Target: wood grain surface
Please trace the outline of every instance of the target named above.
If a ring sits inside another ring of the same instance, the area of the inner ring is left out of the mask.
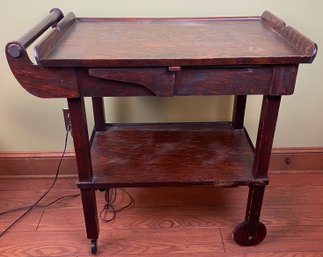
[[[77,69],[77,75],[81,96],[154,96],[165,97],[195,95],[237,95],[246,94],[251,95],[255,94],[272,95],[289,95],[293,93],[297,74],[298,65],[286,65],[274,67],[257,65],[259,66],[231,67],[224,66],[190,67],[178,67],[178,71],[169,71],[173,67],[153,68],[92,68],[88,69],[82,68]]]
[[[204,184],[233,186],[252,183],[251,169],[253,158],[253,151],[247,136],[243,130],[234,130],[228,122],[218,123],[166,123],[157,125],[149,124],[113,124],[108,126],[106,132],[96,132],[92,145],[93,173],[94,177],[92,182],[83,181],[78,185],[83,188],[93,187],[122,186],[151,186],[197,184]]]
[[[67,69],[59,69],[44,68],[38,65],[34,65],[28,56],[26,49],[22,49],[19,58],[14,58],[8,54],[8,50],[11,44],[10,42],[6,47],[7,60],[13,74],[17,80],[24,88],[27,91],[33,95],[38,97],[49,98],[76,97],[79,95],[77,85],[76,75],[74,69],[69,68]]]
[[[323,249],[321,241],[323,234],[323,223],[322,218],[323,208],[321,196],[323,192],[323,177],[320,173],[312,174],[299,174],[274,174],[271,178],[271,184],[267,186],[262,217],[268,229],[268,236],[260,245],[252,247],[242,247],[235,244],[231,238],[231,233],[235,223],[239,222],[245,209],[246,187],[241,187],[233,189],[219,187],[135,188],[127,189],[135,198],[135,206],[123,212],[118,213],[117,218],[112,224],[100,222],[101,236],[98,242],[98,256],[155,256],[160,257],[169,256],[182,257],[186,256],[263,257],[319,257],[323,255]],[[89,249],[89,243],[85,236],[85,231],[80,197],[67,199],[45,209],[36,209],[0,240],[0,256],[91,256]],[[51,179],[0,179],[0,211],[31,203],[50,185]],[[58,179],[58,184],[50,194],[42,203],[49,202],[60,196],[78,192],[74,185],[75,179],[65,179]],[[1,230],[20,213],[0,215]],[[128,201],[127,197],[120,191],[116,203],[120,207]],[[103,207],[104,201],[103,193],[97,191],[98,206],[99,210]],[[33,190],[37,185],[38,191]]]
[[[39,53],[39,62],[44,66],[86,67],[123,66],[166,66],[244,64],[279,64],[306,62],[311,62],[316,52],[316,45],[290,27],[286,28],[278,25],[274,18],[269,12],[265,12],[263,17],[227,18],[212,18],[152,19],[145,18],[139,19],[85,19],[77,18],[64,37],[60,39],[50,51]],[[40,48],[47,49],[46,45]]]
[[[21,178],[40,177],[48,177],[53,176],[62,153],[58,152],[29,152],[0,152],[0,178],[17,176]],[[276,173],[284,173],[288,176],[294,173],[316,173],[319,171],[323,170],[323,148],[309,147],[299,147],[295,148],[273,148],[271,155],[269,170],[269,174]],[[62,164],[60,174],[70,177],[76,177],[77,171],[75,156],[74,150],[66,153]],[[105,131],[105,125],[100,129]]]

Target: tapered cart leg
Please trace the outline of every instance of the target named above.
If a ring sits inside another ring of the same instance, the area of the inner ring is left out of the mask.
[[[87,236],[87,238],[91,240],[91,251],[94,255],[95,254],[97,250],[97,244],[96,244],[99,234],[99,227],[97,211],[97,206],[96,202],[95,191],[91,189],[81,189],[81,193],[83,206],[83,209],[85,221]]]
[[[248,246],[249,245],[255,245],[261,242],[266,236],[267,231],[265,225],[259,221],[265,186],[266,181],[268,181],[268,169],[271,152],[276,124],[281,98],[280,96],[263,96],[263,100],[258,130],[254,161],[252,173],[254,179],[259,183],[264,183],[262,184],[254,184],[249,186],[249,193],[245,219],[245,221],[236,227],[233,232],[233,239],[240,245]],[[241,102],[241,99],[236,98],[236,103]],[[238,124],[242,122],[237,122]]]
[[[267,234],[267,230],[264,224],[259,221],[260,217],[261,209],[265,186],[259,186],[251,185],[249,188],[249,193],[245,221],[237,225],[233,232],[233,237],[236,243],[243,246],[248,246],[255,245],[263,241]]]
[[[86,118],[85,107],[83,98],[69,98],[68,101],[71,117],[72,128],[72,132],[76,157],[78,172],[78,178],[79,182],[87,182],[91,181],[93,177],[91,157]],[[97,247],[96,242],[98,238],[99,232],[99,227],[97,209],[96,198],[94,189],[81,189],[81,193],[83,208],[85,222],[87,235],[87,238],[91,240],[91,252],[96,254]]]

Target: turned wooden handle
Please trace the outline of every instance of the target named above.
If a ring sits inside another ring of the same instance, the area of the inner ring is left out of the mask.
[[[14,58],[16,58],[20,57],[22,52],[22,48],[26,48],[37,39],[40,35],[46,31],[49,27],[54,26],[64,17],[63,13],[60,9],[56,8],[55,8],[50,11],[50,12],[48,16],[47,16],[35,26],[16,41],[14,42],[9,43],[7,47],[7,51],[10,56]]]

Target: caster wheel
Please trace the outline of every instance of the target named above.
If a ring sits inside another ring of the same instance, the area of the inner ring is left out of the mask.
[[[93,255],[96,254],[97,250],[97,241],[95,240],[91,240],[91,252]]]
[[[258,226],[258,230],[254,236],[250,235],[248,235],[246,230],[247,228],[247,222],[243,222],[239,224],[238,224],[233,231],[233,238],[236,243],[242,246],[251,246],[256,245],[263,241],[266,236],[267,232],[267,230],[264,224],[260,222],[259,222]]]

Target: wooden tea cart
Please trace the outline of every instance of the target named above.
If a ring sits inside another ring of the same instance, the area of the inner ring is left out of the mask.
[[[60,9],[53,9],[41,22],[18,40],[7,44],[6,49],[7,60],[15,77],[28,92],[41,98],[66,98],[69,106],[78,172],[78,186],[81,191],[87,236],[91,241],[91,251],[96,254],[99,229],[95,190],[122,187],[190,186],[199,185],[224,186],[249,186],[249,194],[245,219],[233,231],[234,240],[240,245],[256,245],[266,237],[266,226],[259,221],[264,191],[268,181],[268,167],[281,96],[293,94],[299,63],[312,63],[317,51],[317,45],[293,28],[288,26],[280,19],[266,10],[262,16],[248,17],[191,18],[76,18],[72,12],[64,16]],[[140,124],[118,124],[106,123],[103,97],[142,96],[172,97],[188,95],[234,95],[234,102],[232,120],[227,122],[192,122]],[[257,140],[254,147],[243,125],[247,95],[263,95]],[[92,97],[95,127],[89,139],[84,104],[84,97]],[[32,63],[25,49],[49,28],[50,32],[35,48],[36,64]]]

